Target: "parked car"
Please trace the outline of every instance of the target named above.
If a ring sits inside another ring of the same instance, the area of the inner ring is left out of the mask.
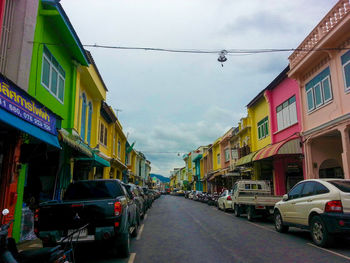
[[[66,236],[73,231],[89,223],[87,228],[80,234],[79,239],[74,239],[75,242],[107,242],[115,254],[119,252],[126,257],[130,254],[130,234],[136,237],[141,218],[137,212],[137,206],[132,196],[127,191],[123,185],[118,179],[112,180],[84,180],[71,183],[68,187],[65,193],[62,201],[50,201],[40,204],[39,208],[35,211],[35,232],[42,241],[44,246],[51,246],[60,242]]]
[[[350,180],[338,179],[310,179],[299,182],[291,189],[288,194],[284,195],[282,200],[275,205],[274,214],[275,229],[279,232],[287,232],[290,227],[295,227],[309,229],[314,243],[319,246],[325,247],[331,244],[337,236],[344,235],[349,236],[350,232]]]
[[[125,188],[132,193],[134,199],[137,205],[139,214],[140,214],[140,218],[143,219],[146,212],[145,206],[145,202],[136,185],[131,183],[127,184],[124,184]]]
[[[148,199],[149,199],[148,195],[144,193],[143,188],[141,186],[137,186],[138,191],[142,198],[143,198],[144,202],[145,213],[149,208],[150,208]]]
[[[233,187],[232,202],[232,208],[234,209],[234,213],[237,218],[242,214],[246,212],[248,221],[252,221],[256,216],[265,217],[273,215],[274,211],[274,207],[276,203],[282,199],[282,196],[275,196],[271,194],[271,188],[269,182],[261,180],[240,180],[235,183]]]
[[[147,200],[146,198],[148,208],[151,208],[152,207],[153,199],[153,194],[149,191],[148,187],[142,187],[143,193],[147,196]]]
[[[222,209],[223,211],[232,210],[232,191],[228,190],[224,190],[224,191],[218,199],[217,203],[217,207],[220,211]]]

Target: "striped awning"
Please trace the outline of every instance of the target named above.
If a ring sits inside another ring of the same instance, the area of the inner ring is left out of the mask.
[[[270,145],[258,151],[256,155],[253,157],[253,161],[255,161],[265,159],[276,155],[287,154],[302,154],[302,151],[300,145],[300,140],[299,138],[295,138],[288,141],[284,141]]]
[[[245,156],[244,156],[237,161],[235,165],[237,166],[241,166],[246,164],[252,162],[253,158],[257,152],[253,152],[249,154]]]

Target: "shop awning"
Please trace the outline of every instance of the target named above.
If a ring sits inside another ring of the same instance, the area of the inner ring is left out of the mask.
[[[114,165],[123,169],[127,169],[127,166],[118,159],[116,158],[112,158],[110,162],[111,162],[112,165]]]
[[[23,120],[10,113],[5,110],[0,108],[0,120],[9,125],[40,140],[57,148],[61,149],[57,136],[56,136],[41,129],[35,126],[30,123]]]
[[[255,161],[265,159],[276,155],[287,154],[302,154],[301,148],[300,145],[300,141],[299,137],[288,141],[284,141],[270,145],[264,148],[257,152],[258,153],[254,156],[253,161]]]
[[[237,161],[235,165],[237,166],[241,166],[246,164],[252,162],[253,158],[257,152],[253,152],[249,154],[245,156],[244,156]]]
[[[87,145],[86,145],[80,140],[79,140],[76,138],[74,136],[64,129],[60,129],[59,132],[59,139],[68,145],[72,148],[85,155],[92,158],[93,154]]]
[[[93,166],[110,167],[110,163],[101,157],[99,156],[95,153],[92,154],[94,155],[90,158],[81,157],[79,158],[75,158],[75,160],[80,161],[88,161],[93,162]]]

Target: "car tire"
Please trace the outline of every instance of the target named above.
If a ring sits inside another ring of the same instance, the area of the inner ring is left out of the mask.
[[[248,206],[247,211],[247,217],[248,221],[253,221],[254,219],[254,210],[252,206]]]
[[[131,237],[135,238],[136,237],[137,237],[139,229],[139,223],[135,223],[137,224],[134,226],[134,229],[132,233],[131,232]]]
[[[334,239],[334,238],[328,231],[323,221],[320,216],[314,216],[311,220],[310,226],[311,234],[314,243],[318,246],[323,247],[327,247],[333,243]]]
[[[227,209],[224,202],[223,205],[223,211],[226,212],[227,212]]]
[[[130,253],[130,235],[128,230],[127,233],[121,233],[119,237],[120,238],[114,238],[113,241],[113,247],[112,249],[113,255],[117,256],[121,255],[124,259],[125,258],[129,257]]]
[[[234,214],[236,217],[240,217],[240,215],[241,215],[239,206],[236,204],[234,206]]]
[[[280,233],[284,233],[288,232],[289,228],[289,226],[284,225],[283,222],[282,217],[279,211],[275,211],[274,216],[274,224],[276,231]]]

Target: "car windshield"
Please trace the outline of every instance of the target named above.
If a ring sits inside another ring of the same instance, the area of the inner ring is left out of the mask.
[[[350,181],[340,180],[336,180],[338,181],[327,181],[330,183],[335,186],[340,190],[343,192],[350,193]]]
[[[63,200],[83,200],[100,199],[104,199],[115,198],[123,195],[123,191],[117,182],[111,181],[83,181],[70,184],[64,196]]]

